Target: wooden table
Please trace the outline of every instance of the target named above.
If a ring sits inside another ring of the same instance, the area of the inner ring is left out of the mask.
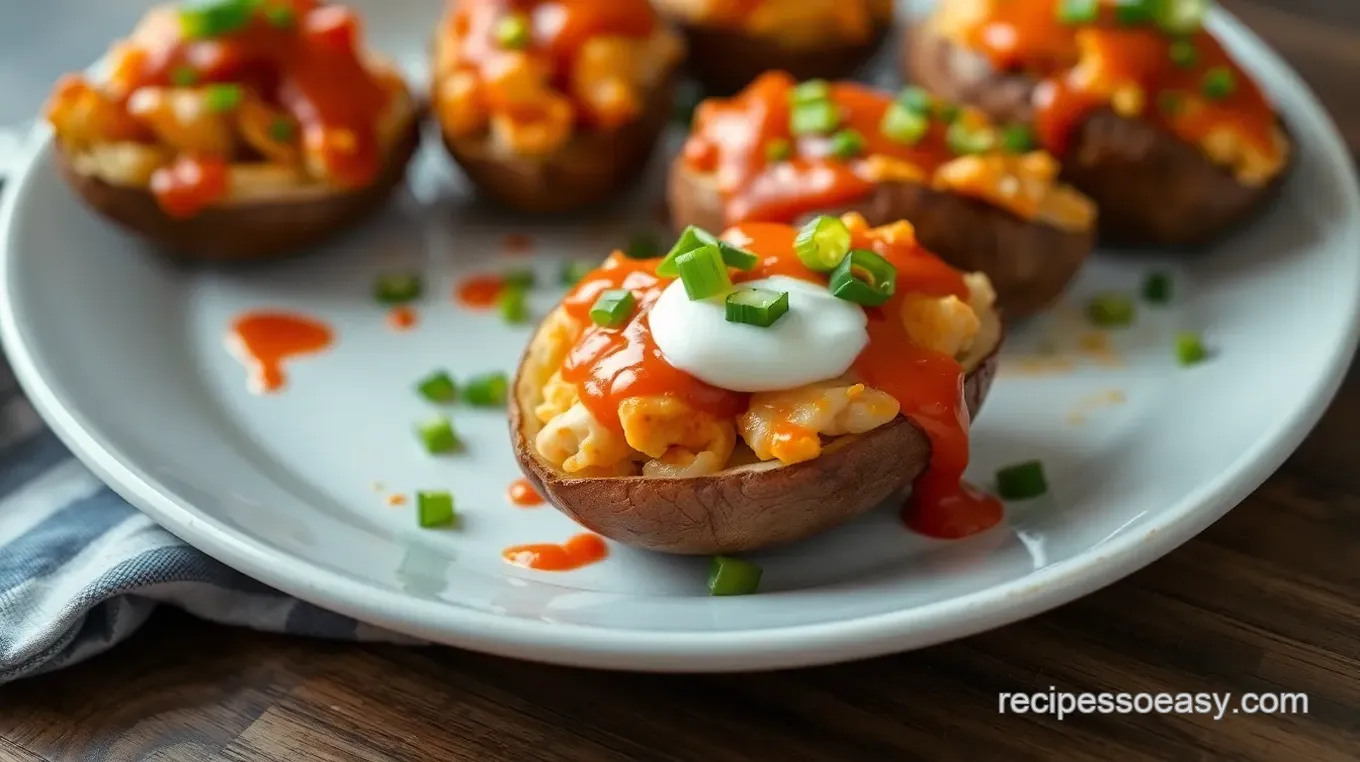
[[[1360,370],[1353,370],[1328,416],[1295,456],[1249,500],[1197,539],[1139,573],[1094,595],[1030,621],[928,650],[840,666],[754,675],[660,676],[605,673],[534,665],[449,649],[331,644],[217,628],[165,610],[127,644],[82,666],[0,689],[0,760],[156,759],[161,760],[506,760],[846,760],[953,759],[970,750],[977,759],[1148,760],[1251,759],[1360,759],[1360,438]],[[1290,57],[1332,109],[1353,149],[1360,146],[1360,4],[1351,0],[1226,0],[1228,5]],[[998,693],[1050,689],[1072,691],[1289,691],[1309,694],[1307,715],[1087,715],[1058,720],[1051,715],[998,714]]]

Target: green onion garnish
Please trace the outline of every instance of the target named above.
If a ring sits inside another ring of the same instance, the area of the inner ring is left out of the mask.
[[[891,140],[908,145],[916,145],[927,133],[930,125],[928,112],[915,111],[899,102],[888,106],[880,123],[880,131]]]
[[[790,113],[790,130],[793,135],[798,136],[821,134],[828,134],[836,130],[841,120],[840,110],[835,103],[829,100],[822,100],[799,105],[793,107]]]
[[[722,556],[714,556],[710,564],[707,583],[711,595],[718,596],[753,594],[757,591],[763,570],[758,565],[737,558]]]
[[[1161,0],[1117,0],[1115,11],[1116,20],[1121,25],[1130,26],[1148,23],[1153,20],[1157,6],[1161,4]]]
[[[1154,14],[1157,23],[1166,33],[1178,35],[1192,34],[1202,28],[1209,4],[1209,0],[1160,0]]]
[[[1142,291],[1145,301],[1156,304],[1164,304],[1170,301],[1172,293],[1172,282],[1170,276],[1165,273],[1150,273],[1145,280]]]
[[[772,325],[789,310],[789,292],[778,292],[770,290],[754,288],[742,288],[728,294],[725,301],[725,316],[727,322],[746,324],[764,328]]]
[[[1180,365],[1187,366],[1198,364],[1207,358],[1207,352],[1198,334],[1190,332],[1183,332],[1177,335],[1176,344],[1177,359]]]
[[[1033,149],[1035,143],[1032,129],[1025,124],[1015,123],[1002,128],[1000,132],[1000,143],[1003,150],[1013,154],[1023,154]]]
[[[865,249],[852,249],[832,272],[829,281],[829,287],[833,296],[865,306],[874,307],[883,305],[895,292],[896,268],[875,252]]]
[[[788,140],[781,138],[775,138],[766,143],[765,148],[766,161],[773,164],[787,160],[792,154],[792,147]]]
[[[189,0],[180,5],[178,10],[181,31],[185,38],[193,40],[215,38],[235,32],[247,26],[255,9],[260,5],[261,0]]]
[[[423,289],[422,280],[418,274],[407,272],[380,273],[374,284],[374,298],[382,304],[399,304],[413,301],[421,296]]]
[[[296,126],[289,118],[279,116],[273,119],[268,128],[270,137],[274,140],[283,143],[292,143],[296,138]]]
[[[1198,52],[1193,42],[1187,39],[1173,41],[1169,47],[1169,56],[1174,65],[1180,68],[1191,68],[1196,64],[1198,57]]]
[[[445,416],[440,416],[421,423],[418,427],[418,433],[427,452],[434,454],[448,453],[459,448],[461,444],[453,428],[451,420]]]
[[[1095,22],[1098,17],[1100,0],[1060,0],[1056,10],[1058,19],[1062,22],[1068,24],[1085,24]]]
[[[170,77],[172,85],[179,87],[190,87],[198,83],[199,79],[199,75],[195,68],[189,65],[178,65],[172,71]]]
[[[1038,497],[1046,493],[1048,488],[1041,461],[1032,460],[1005,467],[997,471],[996,476],[997,489],[1000,497],[1006,500],[1025,500]]]
[[[941,121],[947,124],[952,124],[962,115],[962,109],[958,104],[952,103],[941,103],[937,109],[937,118]]]
[[[819,79],[812,79],[801,83],[793,87],[789,92],[789,101],[791,105],[798,106],[819,101],[829,100],[831,92],[830,85],[827,81]]]
[[[838,266],[849,251],[851,244],[851,234],[846,224],[836,217],[822,215],[811,220],[802,227],[795,240],[795,252],[802,263],[814,272],[830,272]]]
[[[563,285],[571,286],[574,285],[595,269],[595,264],[589,261],[583,260],[575,260],[567,262],[563,266],[560,275],[560,280]]]
[[[216,113],[223,113],[235,110],[241,103],[244,97],[244,89],[238,84],[225,83],[209,85],[204,92],[204,102],[209,111]]]
[[[929,118],[936,102],[927,90],[918,86],[908,86],[901,90],[894,101],[912,113]]]
[[[449,491],[417,491],[417,517],[418,525],[422,528],[433,528],[449,526],[454,523],[456,516],[453,497]]]
[[[728,266],[743,271],[750,271],[758,264],[759,259],[755,254],[722,241],[718,241],[718,246],[723,262]]]
[[[1181,113],[1184,107],[1184,94],[1173,90],[1165,90],[1158,93],[1157,100],[1157,104],[1160,111],[1167,116],[1175,116]]]
[[[637,260],[650,259],[660,256],[660,245],[655,235],[641,231],[632,236],[624,253],[628,258]]]
[[[277,29],[284,30],[292,29],[295,25],[296,21],[296,15],[292,8],[285,6],[280,6],[276,5],[265,7],[264,12],[265,18],[269,25]]]
[[[717,245],[719,241],[716,237],[701,228],[691,225],[684,230],[661,263],[657,266],[656,274],[662,277],[677,277],[679,273],[676,264],[676,259],[681,255],[705,245]]]
[[[528,20],[521,14],[511,14],[504,17],[497,22],[495,29],[495,36],[498,44],[503,48],[513,50],[521,50],[529,45],[531,35]]]
[[[510,287],[524,289],[531,289],[536,283],[536,275],[533,270],[526,268],[522,268],[508,271],[503,277],[505,284]]]
[[[1097,325],[1103,327],[1123,327],[1133,324],[1136,314],[1136,308],[1133,300],[1126,295],[1115,293],[1107,293],[1095,296],[1088,304],[1087,313],[1090,320]]]
[[[634,312],[636,304],[635,298],[629,289],[615,289],[605,291],[599,296],[589,312],[590,319],[598,325],[611,328],[618,328],[628,323]]]
[[[419,381],[417,385],[418,392],[428,401],[439,404],[453,403],[457,398],[457,388],[455,382],[446,371],[439,370],[431,373]]]
[[[706,245],[681,255],[676,260],[676,265],[687,295],[691,301],[701,300],[718,294],[725,291],[732,286],[719,245]]]
[[[508,283],[500,292],[497,297],[497,307],[503,319],[509,323],[522,323],[528,319],[529,313],[526,299],[528,290],[524,287]]]
[[[466,403],[473,406],[484,407],[500,406],[505,404],[508,388],[508,379],[505,373],[499,372],[494,372],[470,378],[463,388],[463,398]]]
[[[831,155],[840,159],[851,159],[861,154],[864,149],[865,142],[863,137],[859,132],[852,129],[847,129],[839,131],[832,135],[829,148]]]
[[[1236,88],[1236,80],[1233,71],[1227,66],[1214,66],[1205,73],[1202,84],[1203,93],[1205,97],[1211,100],[1222,100],[1231,96]]]
[[[946,135],[947,146],[955,154],[961,156],[985,153],[994,149],[997,142],[997,136],[994,130],[987,128],[971,128],[961,122],[955,122],[949,126]]]

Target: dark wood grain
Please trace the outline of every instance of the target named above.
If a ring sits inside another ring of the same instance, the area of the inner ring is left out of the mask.
[[[1360,753],[1360,490],[1360,371],[1353,371],[1327,417],[1290,461],[1242,506],[1186,546],[1120,583],[1041,617],[972,638],[922,651],[832,667],[754,675],[664,676],[604,673],[523,663],[448,649],[342,645],[222,629],[165,610],[128,644],[86,664],[0,689],[0,760],[208,760],[300,762],[319,760],[706,760],[940,760],[966,757],[1005,760],[1354,760]],[[1360,149],[1360,7],[1348,0],[1225,0],[1299,68],[1334,113],[1353,149]],[[1300,691],[1311,697],[1307,715],[1158,715],[1054,717],[997,713],[998,692],[1049,689],[1074,691]]]

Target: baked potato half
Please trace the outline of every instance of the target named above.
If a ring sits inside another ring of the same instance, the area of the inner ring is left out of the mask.
[[[986,275],[960,273],[921,249],[906,221],[871,229],[859,214],[821,220],[823,260],[830,253],[874,271],[878,289],[895,276],[892,296],[875,306],[863,306],[842,278],[808,268],[795,252],[796,228],[770,222],[732,226],[717,240],[702,231],[688,230],[665,259],[632,260],[619,250],[583,279],[536,330],[514,378],[509,413],[512,445],[526,477],[559,509],[593,532],[632,546],[676,554],[736,553],[796,541],[832,528],[915,488],[911,510],[929,518],[912,526],[938,526],[940,536],[961,537],[999,522],[1001,505],[966,490],[959,481],[967,461],[967,429],[991,386],[1003,332]],[[692,265],[706,257],[739,264],[707,297]],[[775,306],[733,322],[729,305],[758,291]],[[663,276],[669,262],[681,277]]]
[[[701,104],[684,151],[672,162],[668,183],[668,203],[676,230],[692,224],[709,230],[748,220],[795,222],[815,213],[860,212],[873,224],[910,219],[921,244],[960,270],[984,272],[990,278],[1007,317],[1022,317],[1045,309],[1060,297],[1094,247],[1096,208],[1087,197],[1056,179],[1058,165],[1048,153],[1035,149],[1031,132],[1021,125],[994,125],[977,109],[960,109],[913,87],[894,95],[854,83],[797,82],[786,73],[771,71],[733,99],[711,99]]]
[[[686,69],[713,94],[729,94],[739,90],[767,70],[787,71],[799,79],[848,77],[878,52],[893,23],[892,0],[740,0],[732,3],[719,0],[655,0],[656,6],[683,32],[690,52]]]
[[[598,204],[622,193],[643,170],[671,115],[676,70],[683,56],[683,42],[657,16],[646,0],[534,0],[510,5],[496,0],[455,0],[437,35],[431,101],[445,147],[479,192],[505,205],[534,213],[564,212]]]
[[[360,48],[359,20],[351,10],[310,0],[281,0],[265,7],[250,0],[219,0],[153,9],[128,38],[112,47],[107,76],[98,80],[70,74],[58,84],[45,110],[54,132],[55,155],[61,175],[88,207],[182,261],[217,263],[257,261],[297,251],[353,226],[382,204],[400,183],[419,142],[419,106],[394,68]]]
[[[902,37],[904,75],[946,98],[976,106],[997,119],[1036,125],[1040,143],[1062,160],[1062,178],[1089,195],[1100,207],[1100,233],[1105,240],[1122,245],[1203,246],[1257,213],[1280,186],[1290,164],[1291,149],[1286,130],[1259,87],[1202,24],[1203,2],[1103,3],[1091,5],[1087,15],[1068,9],[1058,0],[943,0],[932,15]],[[1004,48],[995,41],[1013,39]]]

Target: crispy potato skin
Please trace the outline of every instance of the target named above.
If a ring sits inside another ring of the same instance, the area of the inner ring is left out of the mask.
[[[920,243],[959,270],[985,272],[997,293],[998,303],[1009,318],[1019,318],[1042,311],[1058,300],[1094,247],[1095,231],[1071,232],[1038,222],[1031,222],[984,202],[905,181],[879,184],[870,196],[848,207],[824,210],[832,215],[854,210],[864,215],[871,227],[902,219],[912,222]],[[668,202],[676,231],[692,224],[711,230],[725,229],[722,199],[710,179],[686,167],[682,156],[673,161],[668,182]]]
[[[406,169],[420,142],[420,119],[414,116],[401,141],[393,147],[387,164],[373,184],[355,191],[338,192],[304,200],[291,200],[274,204],[253,203],[211,208],[191,218],[179,219],[166,215],[148,190],[113,185],[97,178],[77,173],[58,143],[54,151],[58,168],[64,179],[88,206],[123,228],[152,242],[172,260],[188,264],[243,264],[263,261],[293,253],[329,238],[354,226],[379,208],[404,180]]]
[[[863,43],[835,42],[815,47],[785,45],[777,40],[751,35],[735,30],[699,25],[676,18],[675,23],[685,37],[690,52],[686,64],[688,72],[704,85],[709,95],[730,95],[742,89],[760,74],[772,70],[786,71],[799,80],[816,78],[837,79],[851,76],[878,51],[892,26],[890,21],[879,22],[872,37]]]
[[[1092,198],[1100,208],[1099,229],[1102,239],[1116,245],[1200,248],[1251,217],[1278,191],[1289,171],[1288,167],[1263,188],[1244,185],[1228,170],[1211,161],[1198,148],[1143,121],[1122,117],[1105,108],[1092,114],[1077,130],[1069,155],[1063,159],[1062,178]],[[977,106],[999,121],[1033,121],[1032,95],[1037,82],[1029,76],[995,72],[984,58],[939,35],[923,23],[903,36],[902,60],[906,76],[947,99]]]
[[[654,551],[689,555],[744,552],[811,537],[861,515],[894,496],[904,493],[929,462],[930,445],[923,431],[903,417],[864,434],[835,438],[816,459],[788,466],[772,462],[734,468],[709,476],[677,479],[640,477],[574,478],[557,471],[538,457],[526,429],[533,412],[521,410],[517,393],[510,402],[509,421],[512,444],[524,474],[547,499],[581,525],[612,540]],[[994,345],[967,375],[964,397],[972,417],[978,413],[995,375],[1001,340],[999,333]],[[526,375],[523,359],[512,388],[518,390]]]
[[[607,201],[627,189],[646,167],[653,150],[671,115],[676,76],[673,71],[659,86],[653,88],[639,118],[613,131],[579,133],[559,150],[545,157],[526,157],[510,156],[494,147],[488,134],[452,139],[441,130],[444,145],[472,182],[483,193],[506,206],[532,213],[560,213],[589,207]]]

